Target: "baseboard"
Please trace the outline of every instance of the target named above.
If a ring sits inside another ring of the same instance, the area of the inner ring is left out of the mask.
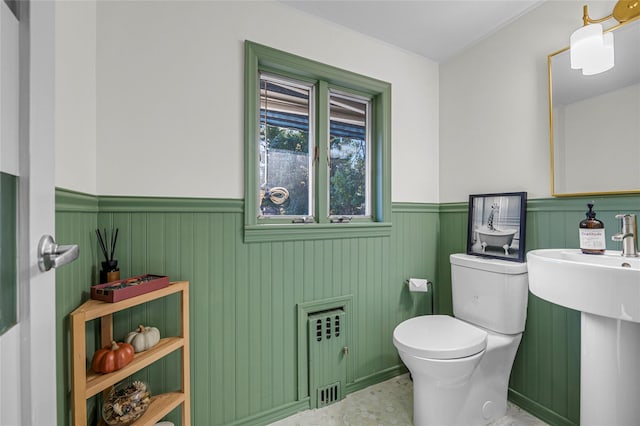
[[[403,364],[394,366],[365,377],[359,378],[355,382],[346,384],[345,394],[349,394],[365,388],[390,379],[399,375],[409,372]]]
[[[229,426],[247,426],[266,425],[285,418],[305,410],[310,409],[310,399],[307,397],[304,399],[280,406],[267,411],[261,412],[247,418],[241,419],[229,424]],[[345,394],[351,393],[390,379],[399,375],[409,372],[404,365],[398,365],[359,379],[352,383],[346,385]]]
[[[577,426],[578,424],[552,411],[518,392],[511,389],[508,390],[508,400],[534,416],[535,416],[552,426]]]

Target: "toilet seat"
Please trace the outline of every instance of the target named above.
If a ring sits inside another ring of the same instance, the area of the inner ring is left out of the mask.
[[[409,319],[403,322],[396,327],[393,334],[393,339],[397,348],[417,357],[436,359],[452,359],[468,357],[483,351],[486,347],[488,332],[450,316],[444,315],[426,315]]]

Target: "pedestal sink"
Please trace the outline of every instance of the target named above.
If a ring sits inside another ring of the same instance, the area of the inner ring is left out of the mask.
[[[535,295],[552,303],[581,311],[581,425],[640,425],[640,258],[622,257],[621,252],[606,251],[604,255],[588,255],[573,249],[543,249],[530,251],[527,255],[530,291]]]

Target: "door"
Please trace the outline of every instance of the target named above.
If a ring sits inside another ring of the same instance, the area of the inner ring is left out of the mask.
[[[15,176],[17,205],[15,250],[17,259],[16,294],[12,300],[16,310],[16,317],[13,325],[0,336],[0,424],[4,426],[15,425],[54,425],[56,420],[55,343],[55,276],[53,271],[41,272],[38,266],[37,251],[40,236],[54,233],[54,2],[34,1],[14,1],[0,0],[0,164],[5,175]]]

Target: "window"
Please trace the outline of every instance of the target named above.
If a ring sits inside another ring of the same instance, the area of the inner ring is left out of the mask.
[[[330,127],[329,134],[329,216],[338,220],[345,217],[370,217],[370,186],[371,169],[370,154],[370,111],[371,100],[367,98],[359,98],[351,95],[338,92],[330,91],[329,112]]]
[[[18,184],[18,177],[0,171],[0,253],[2,257],[2,268],[0,268],[0,336],[17,323],[17,302],[18,298],[17,281],[17,234]]]
[[[313,192],[313,174],[315,159],[313,99],[315,94],[314,86],[308,83],[296,82],[266,75],[261,73],[260,77],[259,158],[259,204],[258,218],[288,217],[292,220],[297,217],[310,217],[314,215]]]
[[[264,241],[389,235],[391,207],[390,186],[390,84],[246,41],[245,46],[245,241]]]

